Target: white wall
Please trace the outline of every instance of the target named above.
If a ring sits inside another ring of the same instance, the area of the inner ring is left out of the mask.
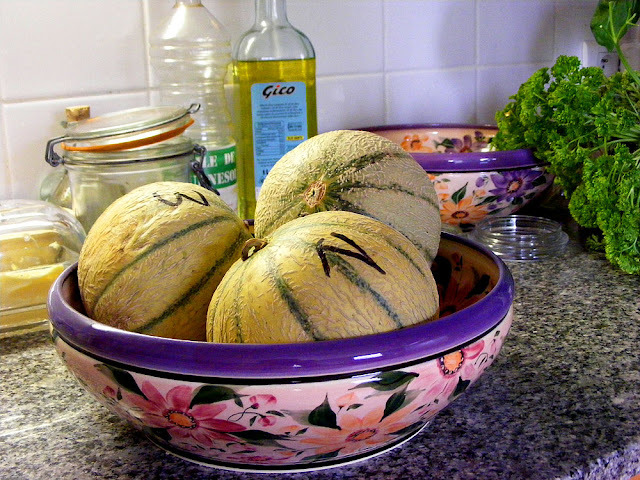
[[[289,20],[308,35],[316,49],[318,74],[318,118],[320,131],[399,123],[493,123],[494,114],[537,68],[552,65],[559,54],[580,55],[583,40],[592,40],[588,23],[598,0],[288,0]],[[93,116],[123,109],[147,105],[150,101],[150,80],[146,42],[148,33],[171,8],[171,0],[0,0],[0,199],[17,198],[37,199],[41,180],[52,170],[44,161],[45,141],[63,133],[64,107],[89,103]],[[253,23],[253,0],[203,0],[205,5],[228,29],[234,40]]]

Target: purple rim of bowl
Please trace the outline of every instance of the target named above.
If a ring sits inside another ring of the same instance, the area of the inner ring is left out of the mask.
[[[80,313],[63,299],[63,286],[69,277],[76,274],[77,264],[68,267],[54,283],[49,293],[48,305],[52,327],[63,340],[75,348],[95,356],[127,366],[181,375],[232,378],[237,379],[294,378],[333,375],[368,371],[411,362],[447,352],[478,338],[500,323],[510,310],[514,296],[514,282],[510,272],[502,260],[481,244],[443,232],[441,238],[468,245],[488,257],[498,266],[499,274],[498,282],[488,295],[469,307],[433,322],[390,332],[356,338],[297,344],[220,344],[160,338],[117,329],[97,322]]]
[[[409,152],[413,157],[428,173],[477,172],[538,167],[546,164],[538,160],[530,149],[517,149],[506,151],[433,153]],[[427,129],[441,129],[452,128],[473,130],[478,129],[497,131],[497,127],[492,125],[439,124],[400,124],[396,125],[379,126],[362,128],[361,130],[376,133],[387,131]]]

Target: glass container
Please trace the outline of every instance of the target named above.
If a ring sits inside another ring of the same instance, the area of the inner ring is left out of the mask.
[[[478,223],[470,234],[472,238],[488,246],[492,251],[506,260],[522,261],[533,260],[540,260],[555,256],[563,253],[568,242],[568,235],[563,231],[560,223],[547,218],[524,215],[511,215],[502,217],[486,217]]]
[[[85,231],[77,219],[66,210],[47,202],[27,200],[0,200],[0,332],[2,336],[46,327],[48,318],[46,304],[48,292],[53,282],[64,269],[77,261],[80,250],[85,238]]]
[[[186,109],[179,107],[148,107],[122,111],[69,124],[66,135],[50,140],[47,145],[46,160],[53,166],[63,165],[68,173],[71,195],[71,209],[87,232],[99,216],[113,201],[139,186],[160,181],[192,182],[194,177],[205,187],[215,190],[203,172],[201,161],[207,150],[182,134],[193,122],[190,115],[200,107],[195,104]],[[59,144],[64,151],[63,156],[58,155],[53,148]]]

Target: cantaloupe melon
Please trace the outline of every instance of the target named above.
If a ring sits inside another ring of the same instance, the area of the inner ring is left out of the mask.
[[[414,159],[397,144],[371,132],[344,130],[339,130],[321,134],[307,140],[285,155],[276,163],[267,176],[257,199],[255,218],[255,231],[257,237],[264,237],[286,222],[298,217],[321,211],[332,210],[350,211],[372,217],[398,230],[410,239],[423,254],[429,263],[433,261],[439,246],[441,227],[438,199],[433,184],[424,170]]]
[[[212,297],[207,320],[207,337],[209,341],[229,343],[282,343],[316,341],[360,336],[392,330],[434,319],[438,314],[438,297],[437,288],[428,263],[418,249],[402,234],[375,219],[350,212],[336,211],[318,213],[290,221],[263,239],[253,239],[246,244],[243,257],[230,268]]]
[[[80,252],[78,270],[78,279],[82,300],[89,316],[97,321],[126,330],[157,336],[194,340],[204,340],[206,335],[206,313],[213,292],[229,267],[239,258],[244,244],[251,236],[241,219],[214,193],[197,185],[177,182],[158,182],[139,187],[115,201],[104,211],[90,230]]]

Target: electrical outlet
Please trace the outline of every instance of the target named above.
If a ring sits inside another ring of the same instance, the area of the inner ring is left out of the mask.
[[[617,53],[609,51],[604,47],[595,42],[590,42],[584,41],[582,47],[582,57],[581,62],[583,66],[596,67],[602,68],[606,76],[610,76],[619,71],[620,63]]]

